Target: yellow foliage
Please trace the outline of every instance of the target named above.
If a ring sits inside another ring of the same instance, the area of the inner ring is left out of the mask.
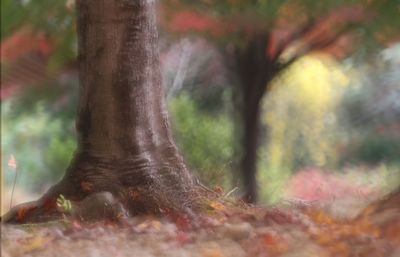
[[[323,166],[333,158],[332,145],[332,133],[335,121],[335,108],[340,100],[342,91],[349,82],[349,78],[337,63],[325,55],[314,56],[304,57],[292,65],[274,84],[265,102],[265,120],[269,130],[269,142],[267,152],[268,162],[271,167],[293,166],[295,160],[305,160],[316,166]]]

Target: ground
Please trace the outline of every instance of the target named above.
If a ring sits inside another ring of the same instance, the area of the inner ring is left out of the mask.
[[[207,210],[200,216],[190,220],[185,216],[167,214],[163,217],[143,216],[130,218],[119,224],[101,221],[87,224],[67,215],[65,219],[54,222],[31,225],[2,225],[1,236],[1,257],[36,256],[91,256],[95,257],[106,256],[131,256],[146,257],[155,256],[178,257],[343,257],[400,257],[400,204],[394,203],[392,207],[377,212],[376,205],[372,204],[386,194],[382,189],[384,174],[377,171],[370,173],[363,171],[328,174],[313,169],[297,172],[287,185],[291,192],[287,194],[287,199],[278,205],[259,207],[253,207],[237,201],[230,192],[223,192],[219,187],[214,190],[219,196],[209,202]],[[360,179],[368,174],[372,176]]]
[[[369,202],[353,198],[337,200],[333,202],[323,203],[292,202],[273,207],[263,208],[253,207],[238,203],[232,203],[231,199],[220,199],[211,202],[208,211],[195,219],[189,219],[185,216],[171,215],[164,217],[145,216],[130,218],[121,225],[102,221],[88,224],[68,219],[50,223],[31,225],[3,225],[1,233],[1,251],[3,257],[32,256],[91,256],[95,257],[106,256],[133,256],[148,257],[152,256],[189,257],[267,257],[273,256],[292,257],[308,257],[312,256],[329,257],[400,257],[400,220],[399,212],[390,211],[375,218],[369,215],[375,210],[363,207]],[[334,209],[343,209],[345,205],[352,210],[359,207],[358,215],[354,216],[354,212],[338,212]]]

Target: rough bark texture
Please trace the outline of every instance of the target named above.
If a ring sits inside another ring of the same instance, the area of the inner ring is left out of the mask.
[[[35,215],[24,215],[24,221],[29,221],[30,216],[43,216],[43,206],[50,210],[59,194],[63,194],[68,199],[79,201],[96,192],[110,192],[124,203],[131,213],[148,212],[157,212],[165,210],[187,210],[194,206],[192,200],[195,183],[187,169],[172,137],[162,89],[158,50],[158,38],[156,26],[155,1],[149,0],[77,0],[78,16],[78,42],[80,70],[80,97],[77,121],[78,147],[75,157],[61,182],[49,190],[41,200],[24,207]],[[23,221],[16,208],[8,216],[10,221]]]
[[[239,71],[241,89],[243,97],[243,136],[243,155],[241,165],[241,176],[243,180],[243,185],[245,194],[244,199],[250,203],[254,203],[258,200],[257,191],[256,175],[257,167],[257,152],[259,144],[261,101],[267,90],[270,81],[278,74],[279,70],[277,64],[266,56],[265,51],[268,40],[267,36],[263,35],[258,35],[241,51],[238,52],[236,56],[237,69]]]

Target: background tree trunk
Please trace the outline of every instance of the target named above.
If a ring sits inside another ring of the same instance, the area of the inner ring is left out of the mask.
[[[131,213],[146,212],[158,212],[162,209],[183,210],[192,207],[191,197],[194,193],[194,181],[187,169],[172,137],[162,89],[158,50],[158,37],[156,25],[155,1],[143,0],[77,0],[78,18],[78,41],[80,72],[80,97],[77,121],[78,147],[75,157],[61,182],[55,186],[35,205],[36,213],[44,208],[36,208],[50,202],[54,203],[59,194],[65,195],[68,199],[79,201],[91,194],[104,191],[110,192],[128,206]]]
[[[267,90],[270,82],[278,73],[278,66],[266,56],[265,50],[268,41],[268,37],[264,35],[259,35],[250,42],[245,49],[237,52],[236,59],[237,67],[240,77],[240,83],[243,99],[242,107],[243,123],[243,153],[241,165],[241,175],[243,182],[244,194],[244,199],[251,203],[255,203],[258,199],[256,176],[257,168],[257,157],[258,147],[260,143],[260,125],[261,101]]]

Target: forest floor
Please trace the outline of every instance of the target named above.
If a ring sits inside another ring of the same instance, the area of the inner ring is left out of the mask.
[[[1,257],[31,256],[36,257],[57,256],[120,257],[124,256],[139,257],[163,256],[170,257],[322,257],[400,257],[400,203],[394,202],[393,208],[379,210],[372,202],[382,196],[367,190],[349,187],[348,179],[340,180],[336,177],[322,177],[314,171],[308,171],[300,174],[293,179],[290,185],[294,190],[293,200],[284,202],[276,206],[254,207],[222,197],[214,201],[210,201],[208,211],[195,219],[189,219],[185,216],[171,216],[162,218],[151,216],[132,217],[121,225],[104,222],[85,224],[75,220],[63,220],[55,222],[31,225],[1,225]],[[310,183],[307,190],[303,190],[306,182]],[[313,189],[312,185],[320,185]]]
[[[400,213],[391,211],[382,213],[377,217],[372,217],[373,208],[366,209],[356,217],[335,217],[329,211],[337,207],[330,206],[295,204],[265,209],[245,206],[227,207],[217,202],[212,202],[210,212],[195,220],[190,220],[183,216],[172,218],[160,218],[149,216],[131,218],[122,226],[104,222],[88,224],[83,224],[76,221],[62,221],[32,225],[3,225],[1,232],[1,257],[22,256],[60,256],[116,257],[128,256],[147,257],[154,256],[187,257],[272,257],[276,256],[293,257],[400,257]]]

